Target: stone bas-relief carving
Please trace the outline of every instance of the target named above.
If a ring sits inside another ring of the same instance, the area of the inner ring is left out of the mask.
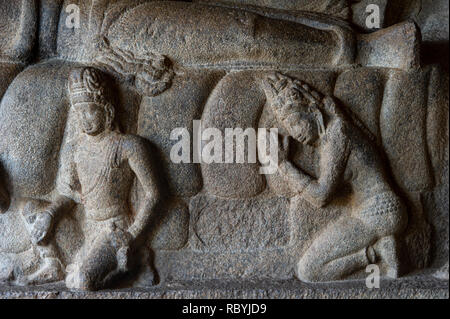
[[[378,150],[357,126],[349,121],[330,97],[321,98],[318,92],[311,90],[307,84],[276,74],[275,77],[267,79],[265,88],[269,103],[280,125],[284,127],[290,136],[302,144],[314,144],[318,149],[319,157],[319,177],[315,180],[291,163],[285,154],[279,165],[279,171],[293,192],[319,209],[329,202],[339,186],[347,182],[352,190],[352,207],[350,216],[343,216],[329,226],[315,239],[298,263],[298,278],[307,281],[326,281],[342,279],[358,270],[363,269],[370,264],[375,264],[379,258],[386,264],[388,276],[398,277],[399,263],[395,236],[401,234],[407,223],[406,208],[389,184]],[[288,148],[289,139],[283,143]],[[335,245],[340,242],[346,245]]]
[[[384,20],[385,29],[370,33],[350,9],[364,6],[338,1],[271,3],[220,1],[69,1],[79,6],[82,24],[77,30],[66,27],[68,1],[24,1],[0,3],[8,13],[22,17],[0,25],[3,37],[0,43],[0,282],[4,285],[50,287],[80,291],[125,287],[144,287],[149,291],[163,290],[175,283],[214,280],[220,283],[250,280],[262,281],[263,289],[271,289],[273,281],[295,281],[300,291],[304,282],[312,283],[359,279],[353,283],[364,285],[367,265],[378,265],[382,277],[397,282],[408,280],[448,280],[448,94],[446,88],[449,72],[436,65],[425,65],[420,59],[420,26],[410,21]],[[223,134],[226,128],[278,128],[277,170],[274,174],[260,175],[262,163],[172,163],[169,151],[177,141],[170,138],[173,128],[186,128],[193,137],[193,120],[201,120],[203,129],[216,128]]]
[[[17,278],[27,284],[40,284],[65,279],[67,288],[85,289],[89,290],[102,288],[115,276],[128,270],[134,243],[146,227],[159,197],[152,166],[145,140],[137,136],[122,134],[115,123],[115,110],[105,93],[107,89],[103,74],[99,70],[89,68],[74,68],[70,73],[68,93],[71,106],[76,114],[78,130],[74,136],[65,141],[60,159],[60,165],[56,185],[56,195],[48,206],[41,210],[31,201],[26,203],[23,209],[24,220],[32,242],[41,257],[42,267],[26,278]],[[84,234],[85,242],[75,261],[66,268],[66,277],[55,246],[49,238],[57,214],[68,214],[76,203],[82,205],[85,211],[88,232]],[[144,190],[144,198],[133,218],[130,214],[129,196],[134,175]]]
[[[158,192],[152,173],[153,168],[143,138],[120,133],[114,123],[115,109],[104,95],[106,90],[101,73],[92,68],[78,68],[71,72],[69,82],[69,93],[71,106],[75,109],[81,134],[74,142],[70,141],[63,151],[69,154],[62,154],[56,189],[60,195],[53,206],[37,216],[32,228],[33,242],[39,243],[46,238],[54,213],[70,205],[68,202],[81,203],[84,207],[90,232],[85,235],[86,241],[78,259],[67,268],[66,284],[68,288],[89,289],[97,289],[104,286],[106,282],[118,273],[127,271],[133,244],[147,225],[158,198]],[[128,195],[134,174],[143,188],[145,195],[133,222],[129,221]],[[43,270],[32,276],[31,282],[38,282],[53,272],[46,263]]]

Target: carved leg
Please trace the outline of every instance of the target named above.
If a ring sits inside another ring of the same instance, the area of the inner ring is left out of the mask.
[[[371,263],[380,263],[383,267],[382,271],[387,277],[396,278],[400,275],[400,246],[401,240],[399,235],[403,232],[406,227],[408,219],[406,208],[397,196],[387,193],[376,196],[375,205],[370,206],[369,209],[362,209],[358,215],[365,224],[372,229],[376,230],[378,239],[369,249],[369,254],[371,257]]]
[[[321,234],[315,240],[298,263],[297,274],[300,280],[308,282],[341,280],[359,270],[364,269],[370,262],[367,255],[367,249],[376,239],[376,234],[359,219],[345,216],[341,218],[330,226]]]
[[[82,257],[80,261],[68,267],[69,274],[66,279],[66,285],[69,289],[92,290],[97,290],[103,287],[104,279],[112,272],[116,269],[117,265],[116,251],[111,246],[108,241],[103,235],[97,240],[96,240],[86,254]]]
[[[14,279],[14,259],[11,255],[11,254],[0,253],[0,284],[10,283],[9,282]]]
[[[37,285],[64,280],[64,267],[59,258],[56,246],[53,238],[46,239],[42,242],[38,242],[33,239],[33,228],[38,218],[44,214],[43,209],[48,204],[44,201],[29,199],[23,207],[22,212],[23,221],[28,232],[32,243],[33,249],[38,253],[40,262],[39,261],[40,266],[38,270],[24,278],[24,284],[31,285]]]
[[[87,251],[81,255],[79,261],[68,267],[68,275],[66,279],[66,286],[71,289],[90,290],[97,290],[103,288],[111,282],[117,275],[126,273],[128,269],[128,261],[130,257],[130,250],[129,246],[117,244],[116,238],[122,235],[122,231],[118,230],[107,230],[100,234],[98,237],[88,244]]]
[[[38,246],[36,247],[39,252],[40,258],[42,262],[42,266],[34,273],[27,277],[27,284],[36,285],[59,281],[64,279],[64,268],[60,260],[57,255],[56,248],[52,243],[47,246]]]

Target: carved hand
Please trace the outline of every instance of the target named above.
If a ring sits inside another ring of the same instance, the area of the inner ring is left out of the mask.
[[[333,98],[334,97],[329,96],[325,96],[322,101],[322,104],[326,107],[324,108],[334,110],[336,108],[336,104]]]
[[[129,247],[132,243],[134,239],[134,238],[128,231],[117,228],[111,233],[110,241],[112,246],[114,247],[118,250],[123,247]]]
[[[117,267],[122,271],[128,271],[128,263],[130,258],[131,252],[131,247],[134,237],[127,231],[116,228],[112,233],[110,239],[111,244],[116,250]]]
[[[32,217],[35,221],[32,221],[31,236],[31,241],[35,244],[41,244],[45,240],[53,225],[53,214],[49,211],[42,211],[44,212],[37,213]]]
[[[281,135],[279,134],[272,136],[273,135],[266,130],[265,139],[265,148],[258,143],[258,147],[257,149],[258,153],[258,157],[261,164],[266,165],[268,164],[268,161],[277,165],[282,162],[288,160],[289,154],[289,136]],[[277,147],[274,152],[273,146]]]

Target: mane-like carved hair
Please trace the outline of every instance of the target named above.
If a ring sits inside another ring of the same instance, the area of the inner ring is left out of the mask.
[[[99,48],[100,54],[96,59],[97,64],[124,76],[132,77],[136,88],[142,95],[151,96],[155,96],[160,94],[166,90],[171,86],[174,73],[170,60],[165,56],[150,52],[146,52],[143,56],[138,56],[132,51],[112,47],[106,37],[100,39]]]

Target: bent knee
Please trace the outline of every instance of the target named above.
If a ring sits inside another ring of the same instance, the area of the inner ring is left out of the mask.
[[[316,282],[321,281],[320,278],[320,265],[321,264],[312,262],[308,256],[303,256],[299,261],[297,264],[297,268],[296,271],[298,279],[305,282]]]
[[[95,283],[95,281],[91,279],[88,273],[84,271],[78,270],[75,271],[67,275],[66,280],[66,284],[67,288],[71,289],[82,290],[91,291],[96,290]]]

